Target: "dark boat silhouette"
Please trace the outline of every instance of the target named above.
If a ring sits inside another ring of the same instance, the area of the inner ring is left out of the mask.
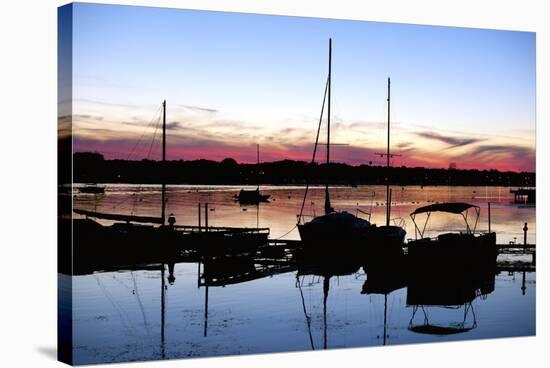
[[[103,186],[97,186],[97,184],[87,184],[84,186],[79,188],[79,192],[83,193],[92,194],[99,194],[104,193],[105,189]]]
[[[235,196],[235,199],[241,204],[258,204],[262,202],[268,202],[270,195],[265,195],[260,193],[259,186],[255,189],[251,190],[241,189],[238,195]]]
[[[160,217],[105,213],[73,208],[74,213],[85,216],[84,219],[72,219],[74,244],[72,248],[74,252],[73,259],[77,260],[83,260],[108,257],[114,261],[118,261],[122,256],[129,261],[137,262],[142,259],[155,260],[150,258],[153,254],[156,258],[177,255],[177,250],[169,245],[182,240],[182,234],[174,230],[175,218],[172,214],[166,220],[166,185],[163,181],[161,189],[161,212]],[[162,162],[166,162],[166,101],[162,102]],[[103,225],[91,218],[115,221],[112,225]],[[162,247],[153,246],[160,243]]]
[[[325,189],[325,196],[324,215],[315,217],[308,222],[303,214],[305,201],[309,186],[307,184],[298,220],[297,228],[305,247],[313,247],[319,249],[343,251],[348,252],[352,249],[363,252],[362,257],[366,257],[372,260],[377,260],[397,257],[403,254],[403,246],[406,233],[402,226],[390,225],[391,190],[387,181],[387,199],[386,224],[382,226],[377,226],[369,221],[345,211],[335,211],[331,204],[329,189],[328,178],[326,178]],[[326,165],[330,165],[330,133],[331,111],[331,91],[332,43],[329,39],[329,70],[321,112],[312,162],[314,163],[325,104],[325,97],[327,101],[327,122]],[[389,108],[390,92],[390,81],[388,77],[388,123],[387,162],[389,171],[390,146],[389,135],[390,112]]]
[[[343,248],[357,247],[373,233],[372,229],[373,225],[369,222],[345,211],[340,212],[332,211],[322,216],[314,217],[311,221],[302,223],[298,225],[299,234],[304,246],[308,247],[318,245],[320,246],[328,244],[339,245]]]
[[[385,225],[379,226],[376,229],[375,241],[380,245],[374,250],[380,253],[387,253],[392,256],[402,253],[406,232],[403,227],[396,224],[390,225],[391,216],[392,190],[389,185],[390,159],[395,156],[400,156],[390,153],[390,89],[391,83],[389,77],[387,83],[387,153],[378,153],[382,157],[386,156],[386,221]]]
[[[257,186],[254,190],[241,189],[238,195],[235,195],[235,199],[241,204],[258,204],[262,202],[268,202],[270,195],[261,194],[259,189],[260,179],[260,166],[259,147],[259,143],[257,146],[257,165],[256,170],[257,182]]]
[[[481,233],[476,231],[480,213],[480,207],[466,203],[437,203],[415,209],[410,215],[415,227],[415,240],[408,241],[408,256],[410,263],[418,267],[428,266],[432,268],[443,268],[451,266],[455,266],[468,268],[476,265],[494,262],[497,255],[496,236],[494,232]],[[442,212],[461,215],[465,222],[466,228],[464,232],[452,232],[444,233],[432,238],[424,236],[427,224],[433,212]],[[467,214],[470,209],[475,210],[475,223],[473,228],[469,225]],[[426,214],[426,220],[421,229],[415,221],[418,214]]]
[[[67,264],[62,264],[62,268],[68,273],[79,274],[90,270],[107,269],[115,265],[135,265],[145,263],[161,263],[167,259],[178,259],[180,254],[176,247],[170,245],[182,242],[181,233],[172,230],[167,226],[158,226],[136,223],[116,222],[111,225],[103,225],[89,218],[68,220],[62,219],[60,221],[72,222],[73,237],[65,243],[70,249],[65,249],[67,253],[72,255]],[[61,226],[72,226],[70,224]]]
[[[309,186],[309,182],[306,188],[304,198],[298,219],[297,227],[302,241],[305,247],[327,248],[327,245],[332,247],[338,244],[342,248],[355,248],[360,246],[373,232],[373,225],[368,221],[345,211],[336,211],[332,208],[330,199],[328,178],[326,178],[325,189],[325,196],[324,215],[315,217],[307,222],[303,213],[305,201]],[[332,57],[332,40],[329,38],[329,53],[328,76],[323,101],[313,156],[314,161],[317,148],[325,103],[325,97],[327,100],[327,132],[326,155],[326,162],[327,168],[330,163],[330,132],[331,110],[331,79]]]

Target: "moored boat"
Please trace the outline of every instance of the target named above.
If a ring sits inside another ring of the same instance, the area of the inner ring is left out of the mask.
[[[108,255],[111,259],[119,261],[121,257],[131,263],[145,258],[149,259],[177,255],[177,249],[171,245],[178,244],[182,239],[182,234],[176,231],[174,225],[176,221],[173,215],[166,216],[166,185],[163,181],[161,188],[161,206],[160,217],[105,213],[94,211],[74,208],[73,213],[86,217],[72,219],[75,250],[75,259],[83,260],[91,258],[104,258]],[[162,102],[162,162],[166,162],[166,101]],[[107,226],[91,219],[113,221],[115,222]],[[161,243],[163,247],[154,246]]]
[[[378,263],[380,256],[390,261],[399,259],[403,254],[403,247],[406,234],[404,227],[404,222],[401,218],[401,223],[397,224],[397,219],[393,219],[394,224],[389,223],[392,221],[391,215],[392,191],[390,187],[390,159],[395,156],[400,156],[391,153],[390,148],[390,89],[391,83],[389,77],[387,83],[387,149],[386,153],[378,153],[382,157],[386,156],[386,214],[385,225],[375,227],[375,233],[372,237],[374,245],[368,248],[369,250],[367,262],[373,264]]]
[[[100,194],[105,192],[105,188],[103,186],[99,186],[96,184],[86,184],[86,185],[79,188],[79,192],[81,193],[92,194]]]
[[[324,215],[315,217],[309,221],[306,220],[306,216],[303,215],[305,200],[309,186],[307,184],[301,209],[298,219],[297,227],[302,241],[305,247],[312,247],[318,250],[326,252],[330,249],[332,251],[339,251],[352,249],[356,250],[363,245],[369,236],[373,234],[373,226],[369,221],[358,217],[346,211],[335,211],[331,204],[330,198],[328,178],[326,178],[325,187],[325,196]],[[314,161],[324,109],[325,101],[325,97],[327,100],[327,124],[326,165],[330,165],[330,133],[331,111],[331,78],[332,56],[332,40],[329,38],[329,54],[328,77],[322,106],[318,132],[312,161]]]
[[[241,189],[238,195],[235,195],[235,198],[240,204],[245,205],[255,204],[257,205],[263,202],[268,202],[270,195],[262,194],[260,191],[260,166],[259,145],[257,145],[257,161],[256,170],[257,182],[257,186],[254,190]]]
[[[238,195],[235,196],[235,199],[241,204],[258,204],[262,202],[268,202],[270,195],[261,194],[258,186],[256,189],[251,190],[241,189]]]
[[[443,335],[450,335],[464,333],[476,328],[477,324],[473,301],[479,297],[483,297],[493,292],[495,288],[496,261],[469,269],[459,269],[447,268],[435,275],[418,268],[412,269],[408,276],[406,302],[408,307],[412,307],[413,311],[408,327],[409,331],[420,334]],[[439,318],[435,320],[430,320],[430,313],[435,309],[440,309]],[[420,310],[424,318],[415,319],[415,315]],[[462,310],[462,312],[453,312],[453,310]],[[457,321],[457,316],[462,318]]]
[[[497,255],[496,236],[495,232],[476,232],[477,224],[479,220],[480,212],[480,207],[466,203],[437,203],[415,209],[410,215],[415,227],[415,240],[408,241],[408,258],[412,267],[421,267],[425,265],[438,268],[444,268],[449,266],[470,267],[495,261]],[[426,227],[432,213],[441,212],[459,215],[463,217],[466,227],[464,231],[443,233],[433,237],[425,237]],[[426,220],[421,229],[415,221],[418,214],[426,214]],[[475,213],[475,223],[472,228],[469,223],[467,213],[471,208]]]

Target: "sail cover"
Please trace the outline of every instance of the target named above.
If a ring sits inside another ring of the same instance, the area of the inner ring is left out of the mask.
[[[455,203],[438,203],[418,208],[413,212],[412,211],[411,215],[421,214],[419,213],[435,212],[439,211],[440,212],[446,212],[450,213],[459,214],[470,208],[477,208],[478,206],[473,205],[466,203],[462,203],[459,202]]]

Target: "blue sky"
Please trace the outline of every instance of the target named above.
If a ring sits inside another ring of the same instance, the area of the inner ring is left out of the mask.
[[[386,79],[392,77],[392,149],[404,155],[396,164],[444,167],[455,161],[459,167],[499,168],[517,170],[535,170],[535,33],[337,20],[91,4],[76,4],[73,14],[73,95],[74,131],[78,150],[96,150],[110,157],[124,157],[129,146],[141,135],[163,99],[168,101],[168,118],[174,127],[169,140],[169,157],[186,159],[205,158],[219,159],[231,155],[241,161],[249,161],[254,155],[253,145],[258,142],[266,159],[307,158],[315,135],[327,73],[329,36],[333,39],[333,139],[350,146],[335,150],[335,160],[356,164],[376,160],[371,154],[385,147]]]

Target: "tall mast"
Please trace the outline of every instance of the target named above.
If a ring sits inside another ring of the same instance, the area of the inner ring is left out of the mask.
[[[332,211],[329,194],[329,185],[328,181],[329,177],[329,168],[328,164],[330,163],[330,130],[331,108],[331,74],[332,52],[332,40],[333,39],[329,38],[329,59],[328,82],[328,93],[327,126],[326,163],[327,165],[326,169],[327,173],[326,177],[325,198],[325,214],[329,214]]]
[[[163,113],[162,146],[162,175],[161,173],[162,181],[162,189],[161,202],[162,200],[161,209],[161,217],[162,225],[165,225],[165,199],[166,194],[165,173],[166,169],[165,165],[166,157],[166,100],[164,100],[162,105],[163,107]]]
[[[387,109],[388,107],[387,114],[387,150],[386,157],[387,161],[386,180],[386,189],[387,193],[386,208],[386,226],[389,226],[390,222],[390,190],[389,185],[390,163],[390,79],[388,76],[387,87],[388,91],[387,92]]]

